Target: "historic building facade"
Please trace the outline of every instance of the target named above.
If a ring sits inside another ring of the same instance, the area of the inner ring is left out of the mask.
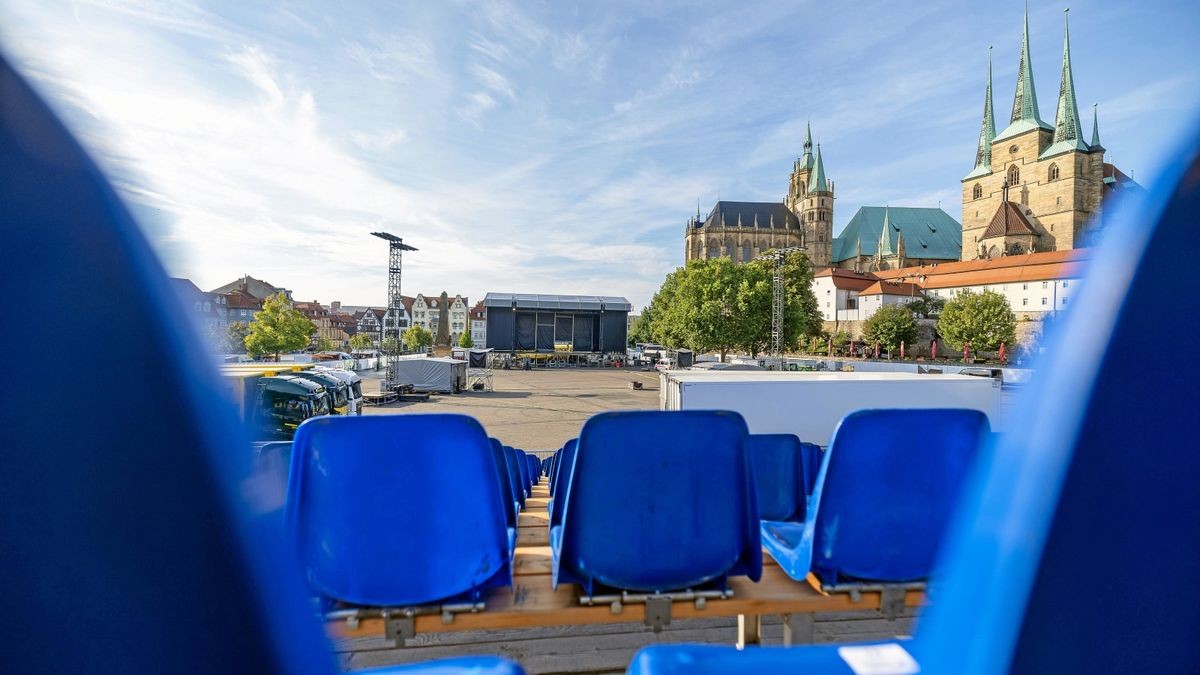
[[[748,262],[771,248],[803,247],[814,268],[841,268],[867,272],[916,265],[958,260],[961,246],[961,225],[939,208],[885,207],[862,206],[837,238],[833,236],[834,183],[826,177],[821,147],[817,146],[814,156],[811,130],[807,128],[803,155],[795,161],[786,196],[781,202],[745,202],[719,201],[706,217],[697,216],[688,221],[685,232],[685,260],[706,259],[727,256],[738,262]]]
[[[833,243],[832,235],[834,190],[833,181],[826,178],[820,146],[814,154],[810,127],[803,145],[803,155],[794,162],[787,195],[782,202],[745,202],[719,201],[704,219],[699,212],[687,224],[685,235],[685,260],[728,256],[738,262],[746,262],[772,248],[805,247],[814,265],[829,266]]]
[[[1087,246],[1097,225],[1103,199],[1107,194],[1134,186],[1132,181],[1110,164],[1105,164],[1095,108],[1090,141],[1085,141],[1076,100],[1070,54],[1069,27],[1065,28],[1061,77],[1054,125],[1047,124],[1040,116],[1030,55],[1028,18],[1025,14],[1016,87],[1008,126],[997,135],[994,122],[990,55],[983,116],[974,167],[962,180],[963,212],[962,260],[1070,249]]]

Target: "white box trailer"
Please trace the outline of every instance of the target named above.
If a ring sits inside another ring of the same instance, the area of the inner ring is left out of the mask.
[[[427,357],[423,355],[409,355],[395,358],[389,367],[394,368],[397,381],[411,383],[415,392],[435,392],[456,394],[466,389],[467,381],[467,361],[443,357],[437,358]]]
[[[853,411],[876,408],[966,408],[985,412],[994,429],[998,424],[1001,384],[999,380],[961,375],[871,372],[690,371],[666,371],[661,375],[660,406],[661,410],[730,410],[738,412],[744,417],[751,433],[791,433],[808,442],[827,445],[839,421]]]

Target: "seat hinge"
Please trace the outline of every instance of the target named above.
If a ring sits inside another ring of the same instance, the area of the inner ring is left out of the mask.
[[[889,621],[894,620],[904,612],[906,599],[906,589],[902,586],[885,586],[881,591],[881,604],[880,609],[885,618]]]
[[[672,607],[672,599],[668,596],[648,596],[645,600],[645,616],[644,623],[648,626],[652,628],[653,632],[657,634],[662,632],[663,627],[671,623]]]
[[[396,647],[402,648],[406,646],[406,640],[415,637],[416,633],[415,626],[415,615],[411,612],[394,613],[385,611],[383,617],[385,624],[385,634],[388,639],[393,641]]]

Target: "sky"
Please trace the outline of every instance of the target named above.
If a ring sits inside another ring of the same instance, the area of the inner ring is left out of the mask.
[[[369,232],[390,231],[420,250],[404,256],[403,293],[462,293],[474,301],[488,291],[620,295],[643,307],[669,271],[683,263],[684,221],[717,200],[772,201],[782,199],[809,120],[838,193],[834,217],[836,234],[863,205],[940,206],[961,221],[960,179],[972,169],[983,104],[988,48],[993,45],[996,127],[1005,127],[1015,85],[1023,7],[1020,2],[566,2],[193,2],[183,0],[0,0],[0,48],[31,79],[108,173],[171,272],[209,290],[247,274],[293,291],[296,300],[386,305],[387,246]],[[1200,4],[1161,0],[1133,3],[1092,0],[1070,3],[1072,66],[1086,139],[1090,137],[1095,102],[1107,158],[1146,185],[1200,110]],[[1029,4],[1032,62],[1042,118],[1053,123],[1062,60],[1064,4]]]

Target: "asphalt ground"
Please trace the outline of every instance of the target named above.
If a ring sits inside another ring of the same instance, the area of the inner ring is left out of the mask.
[[[447,412],[471,415],[481,423],[489,434],[507,445],[527,450],[555,450],[577,435],[584,421],[595,413],[612,410],[645,409],[657,410],[659,406],[659,373],[630,369],[564,368],[560,369],[508,370],[493,370],[493,392],[466,392],[455,395],[432,394],[428,402],[403,402],[365,409],[366,414],[401,414]],[[642,382],[642,390],[631,389],[630,381]],[[374,391],[377,385],[364,383],[364,391]]]

